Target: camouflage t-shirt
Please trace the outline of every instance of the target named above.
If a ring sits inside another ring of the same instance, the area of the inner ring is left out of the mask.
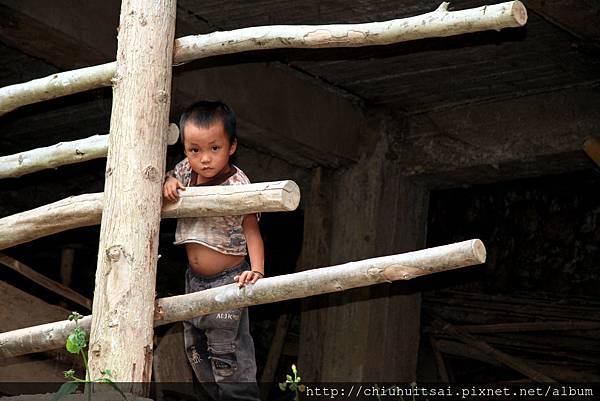
[[[244,215],[238,216],[206,217],[182,218],[178,219],[174,244],[198,243],[219,252],[230,255],[247,255],[246,240],[242,226]],[[177,179],[186,187],[191,186],[192,176],[192,169],[187,158],[177,164],[174,169],[166,173],[166,175]],[[219,185],[235,185],[250,184],[249,180],[242,170],[237,167],[232,165],[232,167],[236,172]]]

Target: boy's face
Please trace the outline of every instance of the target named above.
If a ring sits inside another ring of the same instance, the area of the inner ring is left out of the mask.
[[[203,183],[208,181],[220,173],[225,172],[229,169],[229,158],[236,151],[237,142],[231,143],[224,129],[222,121],[219,121],[207,127],[201,127],[188,122],[184,128],[184,151],[189,161],[192,168],[198,175],[198,183]]]

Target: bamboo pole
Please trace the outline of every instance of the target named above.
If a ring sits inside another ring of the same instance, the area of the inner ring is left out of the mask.
[[[443,271],[484,263],[486,255],[485,247],[480,240],[475,239],[457,243],[401,254],[363,260],[259,280],[256,284],[241,288],[233,284],[194,293],[157,299],[154,317],[156,326],[162,325],[211,313],[225,311],[236,308],[300,298],[398,280],[407,280],[417,277]],[[74,326],[73,322],[62,321],[0,333],[0,357],[9,357],[50,350],[63,347],[66,339]],[[87,331],[92,317],[87,315],[79,323]]]
[[[65,165],[106,157],[108,149],[108,134],[104,135],[96,135],[86,138],[78,140],[60,143],[46,147],[39,148],[11,155],[0,157],[0,179],[23,176],[23,175],[46,169],[55,168]],[[178,142],[179,130],[175,124],[170,124],[168,130],[168,144],[172,145]]]
[[[307,26],[281,25],[246,28],[202,35],[191,35],[175,40],[173,61],[176,66],[196,59],[248,51],[282,48],[314,48],[357,47],[397,43],[419,39],[457,35],[481,31],[523,26],[527,20],[527,11],[520,1],[511,1],[503,3],[458,11],[447,11],[448,3],[444,2],[433,12],[408,18],[360,24],[315,25]],[[116,70],[116,62],[55,74],[48,77],[0,88],[0,116],[22,106],[83,91],[110,85]]]
[[[88,310],[92,310],[92,304],[91,300],[83,296],[70,288],[47,277],[39,273],[30,267],[7,255],[0,252],[0,263],[28,278],[34,282],[53,292],[82,306]]]
[[[297,208],[300,198],[299,188],[292,180],[229,186],[190,187],[181,192],[180,200],[176,203],[162,205],[162,218],[240,215],[262,212],[291,211]],[[76,228],[99,224],[102,217],[104,193],[93,193],[71,197],[31,210],[5,217],[0,219],[0,250],[56,233]],[[136,202],[141,208],[142,203]]]

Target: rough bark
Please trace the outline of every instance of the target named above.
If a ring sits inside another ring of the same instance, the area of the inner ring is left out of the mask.
[[[189,319],[210,313],[229,310],[235,308],[307,297],[320,294],[343,291],[352,288],[369,286],[380,283],[401,280],[408,280],[420,276],[462,267],[483,263],[486,255],[484,246],[480,240],[475,239],[458,243],[401,254],[363,260],[259,280],[256,284],[240,288],[234,284],[195,293],[157,299],[154,317],[156,326]],[[0,334],[0,358],[19,355],[62,347],[74,324],[68,321],[62,321],[13,331]],[[91,316],[86,316],[80,322],[80,326],[88,331]]]
[[[93,306],[93,314],[89,346],[89,368],[92,377],[100,376],[103,369],[112,369],[114,381],[142,383],[131,388],[135,394],[147,394],[152,371],[153,321],[156,273],[163,179],[165,167],[172,70],[172,51],[175,27],[176,0],[159,0],[151,2],[140,0],[123,0],[119,27],[116,76],[113,82],[113,95],[104,198]]]
[[[435,11],[418,16],[387,21],[361,24],[320,25],[304,26],[272,26],[245,28],[226,32],[216,32],[204,35],[192,35],[175,40],[174,63],[178,65],[200,58],[247,51],[281,48],[357,47],[388,44],[433,37],[443,37],[487,30],[499,30],[503,28],[524,26],[527,19],[526,9],[519,0],[464,10],[447,12],[448,3],[443,3]],[[109,85],[116,70],[115,62],[58,74],[25,83],[8,86],[0,89],[0,115],[25,105],[86,90]]]
[[[260,212],[293,211],[299,204],[300,194],[298,186],[292,181],[279,181],[277,182],[258,183],[235,186],[216,186],[187,188],[182,194],[179,202],[172,204],[164,204],[162,211],[162,218],[170,218],[233,215],[240,215]],[[72,229],[101,223],[104,193],[94,193],[70,197],[44,206],[0,219],[0,250],[45,236]],[[143,208],[144,203],[135,196],[134,205],[137,209]],[[162,190],[158,189],[158,195]]]
[[[7,156],[0,157],[0,179],[12,177],[18,177],[41,170],[60,167],[59,166],[82,162],[99,158],[106,157],[108,149],[108,135],[95,135],[87,138],[68,142],[61,142],[51,146],[39,148]],[[170,124],[168,131],[168,144],[172,145],[177,142],[179,134],[178,127],[174,124]]]

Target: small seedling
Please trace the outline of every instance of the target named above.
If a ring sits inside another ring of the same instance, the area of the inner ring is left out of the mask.
[[[107,383],[120,393],[124,400],[127,400],[126,396],[119,388],[116,383],[111,380],[112,374],[111,370],[101,370],[101,377],[91,380],[85,348],[87,348],[87,339],[85,331],[79,325],[79,321],[83,316],[76,312],[72,312],[67,319],[75,322],[75,327],[71,333],[67,338],[65,346],[68,352],[75,354],[80,354],[83,360],[85,371],[85,379],[75,376],[75,371],[71,369],[63,372],[65,378],[70,380],[62,385],[58,391],[52,398],[51,401],[57,401],[67,395],[74,393],[82,385],[86,388],[93,383]],[[91,391],[86,391],[88,401],[91,400]]]
[[[296,366],[292,364],[291,368],[293,375],[293,377],[287,373],[286,377],[286,381],[279,383],[279,387],[281,391],[285,392],[288,387],[290,391],[294,392],[294,401],[299,401],[300,393],[305,391],[305,386],[302,384],[300,384],[301,378],[298,373]]]

